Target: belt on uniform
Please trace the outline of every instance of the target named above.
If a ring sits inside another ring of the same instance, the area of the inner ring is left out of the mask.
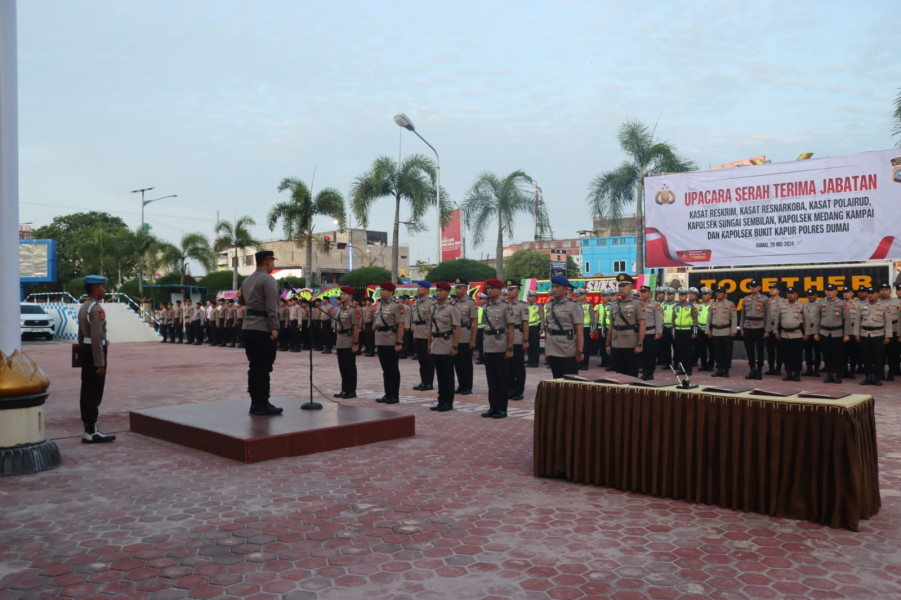
[[[861,325],[860,327],[862,330],[869,331],[873,331],[884,330],[884,326],[865,326]]]
[[[689,331],[694,327],[692,326],[677,326],[674,328],[678,331]]]
[[[249,316],[266,317],[268,316],[266,311],[262,310],[251,309],[247,309],[247,315]]]
[[[338,329],[337,333],[341,335],[352,335],[352,329]]]
[[[727,329],[731,327],[731,325],[712,325],[711,323],[711,328],[714,329]]]
[[[745,316],[745,320],[752,321],[763,321],[764,319],[763,317],[759,317]]]
[[[652,328],[646,328],[646,334],[650,333],[654,333],[656,328],[654,327],[650,327]]]
[[[835,326],[831,327],[827,326],[821,326],[821,329],[827,331],[835,331],[843,329],[843,325],[838,325],[840,326]]]
[[[427,321],[423,320],[421,321],[414,321],[413,323],[416,325],[423,325],[427,323]]]
[[[636,330],[636,326],[631,326],[627,325],[625,326],[613,326],[616,331]]]
[[[520,325],[514,325],[514,330],[518,331],[522,331],[522,326]]]
[[[465,323],[461,324],[461,328],[462,327],[466,329],[472,329],[472,323],[470,322]]]
[[[780,328],[782,332],[793,332],[800,331],[802,326],[798,326],[793,328],[781,327]]]
[[[575,330],[549,330],[548,333],[553,336],[573,335],[574,331]]]
[[[450,331],[435,333],[434,336],[439,338],[442,339],[449,339],[453,334],[453,330],[448,330]]]
[[[389,331],[394,332],[397,330],[396,326],[378,326],[374,329],[379,332],[387,332]]]
[[[84,337],[86,338],[83,338],[82,343],[87,344],[92,344],[92,338],[88,337]],[[108,340],[102,340],[101,345],[103,346],[107,346],[108,344]]]

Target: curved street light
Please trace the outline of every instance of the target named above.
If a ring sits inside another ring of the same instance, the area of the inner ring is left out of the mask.
[[[440,199],[440,158],[436,149],[416,131],[412,121],[403,113],[398,113],[394,118],[395,123],[399,126],[413,132],[418,137],[436,154],[436,197],[437,229],[437,246],[436,265],[441,263],[442,259],[442,239]],[[400,169],[400,163],[397,168]]]
[[[144,199],[145,192],[154,189],[154,187],[149,187],[130,191],[130,193],[140,193],[142,198],[141,211],[141,244],[139,275],[139,292],[140,300],[143,309],[144,294],[143,290],[144,248],[145,227],[144,218],[144,207],[153,202],[164,199],[177,197],[177,194],[165,196],[148,200]]]

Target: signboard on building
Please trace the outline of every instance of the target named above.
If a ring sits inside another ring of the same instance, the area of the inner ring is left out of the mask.
[[[462,258],[462,241],[461,212],[459,208],[452,211],[451,218],[447,225],[443,228],[441,238],[441,260],[449,260]]]
[[[835,157],[729,169],[665,175],[645,178],[646,242],[646,262],[648,267],[719,266],[830,263],[901,258],[901,150],[895,149]]]
[[[566,276],[567,272],[567,251],[564,249],[552,249],[550,252],[550,276],[561,275]]]

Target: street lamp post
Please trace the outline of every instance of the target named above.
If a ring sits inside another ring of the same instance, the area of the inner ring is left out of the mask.
[[[130,193],[140,193],[142,198],[141,203],[141,242],[139,274],[139,294],[140,298],[139,302],[141,302],[143,307],[144,296],[143,283],[144,255],[145,248],[144,247],[145,230],[144,215],[144,207],[148,204],[163,199],[177,197],[177,195],[171,195],[148,200],[144,200],[145,192],[154,189],[154,187],[149,187],[130,191]]]
[[[436,171],[436,194],[437,248],[437,260],[436,264],[440,264],[442,259],[442,245],[441,240],[442,232],[441,228],[440,181],[440,158],[436,149],[416,131],[414,125],[404,113],[400,113],[394,116],[394,120],[397,125],[411,131],[415,134],[435,153],[437,166]],[[400,164],[398,164],[398,169],[400,168]]]

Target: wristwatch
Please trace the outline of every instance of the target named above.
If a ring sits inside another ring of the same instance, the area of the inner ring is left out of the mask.
[[[509,347],[507,347],[507,351],[510,352],[511,352],[515,349],[511,346]]]

